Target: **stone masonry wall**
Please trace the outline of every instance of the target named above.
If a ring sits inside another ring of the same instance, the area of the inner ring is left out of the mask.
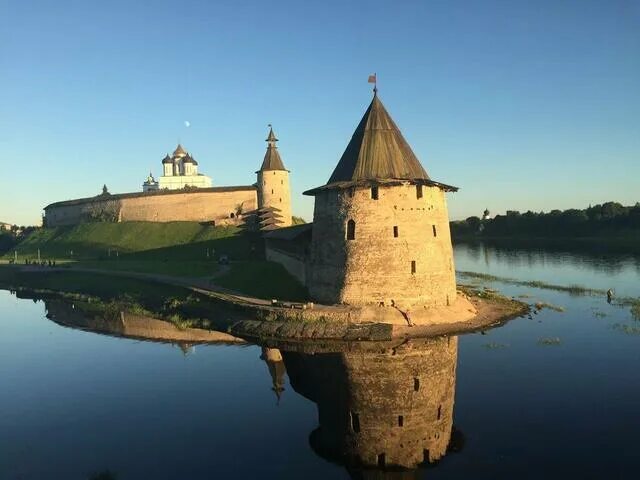
[[[239,208],[245,212],[257,209],[257,190],[248,188],[234,191],[194,191],[181,193],[140,195],[129,197],[116,195],[100,198],[88,199],[84,202],[79,201],[69,205],[55,205],[46,209],[46,225],[52,227],[77,224],[89,221],[116,221],[120,222],[131,221],[168,222],[174,221],[221,222],[237,217]],[[110,218],[95,218],[95,213],[102,208],[109,211]]]
[[[292,222],[291,199],[289,179],[289,172],[285,170],[268,170],[266,171],[259,171],[257,181],[259,186],[258,197],[258,208],[273,206],[281,210],[280,214],[282,217],[281,227],[290,226]]]
[[[407,183],[399,186],[378,187],[378,199],[373,199],[372,188],[362,187],[355,190],[330,190],[317,194],[315,201],[314,220],[308,285],[312,298],[321,303],[376,304],[383,301],[387,306],[393,302],[402,309],[416,305],[448,305],[454,301],[456,293],[454,264],[445,194],[437,187],[422,186],[422,197],[418,199],[418,186]],[[349,221],[355,222],[353,240],[347,239]]]

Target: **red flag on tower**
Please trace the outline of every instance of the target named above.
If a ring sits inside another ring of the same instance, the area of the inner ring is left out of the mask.
[[[374,83],[374,85],[377,81],[376,78],[376,74],[374,73],[373,75],[369,75],[368,79],[368,83]]]

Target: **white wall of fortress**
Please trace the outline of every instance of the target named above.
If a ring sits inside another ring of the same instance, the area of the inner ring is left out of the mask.
[[[46,225],[50,227],[73,225],[89,221],[96,211],[102,209],[115,211],[114,221],[124,222],[131,221],[169,222],[173,221],[222,222],[236,216],[239,208],[244,212],[257,209],[257,190],[251,187],[229,188],[223,187],[216,191],[162,192],[149,194],[123,195],[113,195],[61,203],[52,205],[46,208]]]

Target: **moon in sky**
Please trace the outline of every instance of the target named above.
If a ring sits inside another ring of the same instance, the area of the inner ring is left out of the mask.
[[[185,120],[184,123],[185,127],[190,127],[190,125],[191,125],[189,121]]]

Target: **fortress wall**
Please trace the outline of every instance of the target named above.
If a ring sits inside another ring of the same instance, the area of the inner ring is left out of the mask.
[[[86,216],[85,213],[90,205],[86,204],[84,205],[76,205],[52,207],[46,210],[45,222],[45,226],[50,227],[56,227],[80,224]]]
[[[192,192],[168,195],[144,196],[128,199],[122,202],[121,216],[120,221],[146,221],[159,222],[182,221],[217,221],[229,218],[231,214],[236,215],[238,208],[242,205],[242,211],[248,211],[257,209],[256,192],[249,190],[245,191],[213,192]]]
[[[107,221],[112,222],[135,221],[167,222],[176,221],[195,221],[199,222],[228,220],[232,214],[236,216],[240,204],[244,212],[255,210],[257,206],[257,193],[255,189],[246,189],[211,191],[196,191],[173,193],[122,195],[116,195],[66,202],[48,207],[46,211],[46,226],[53,227],[71,225],[92,221]]]
[[[312,298],[322,303],[375,304],[383,302],[388,305],[393,301],[402,309],[415,305],[448,305],[455,300],[456,290],[454,265],[445,195],[438,187],[422,186],[422,198],[417,198],[417,186],[408,183],[400,186],[378,186],[378,200],[372,198],[371,188],[361,187],[352,192],[345,190],[320,192],[316,197],[311,254],[311,267],[309,287]],[[347,224],[349,220],[355,221],[355,239],[347,240]],[[411,271],[415,261],[415,274]],[[397,226],[397,238],[393,233]]]

